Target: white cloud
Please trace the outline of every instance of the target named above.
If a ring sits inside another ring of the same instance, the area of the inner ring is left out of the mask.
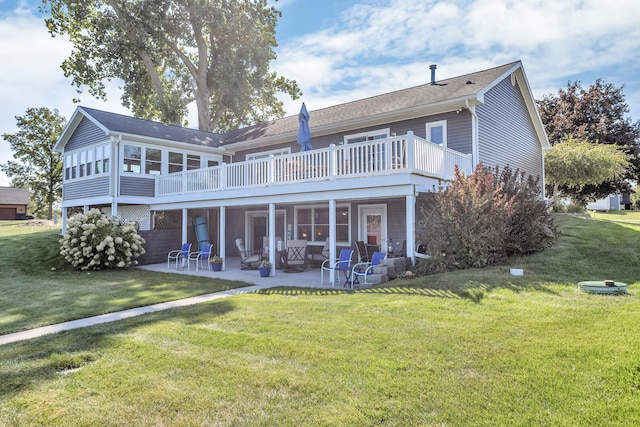
[[[357,4],[343,12],[331,27],[284,43],[278,50],[278,59],[274,67],[281,74],[298,81],[309,109],[313,109],[348,101],[426,82],[429,77],[428,64],[438,63],[437,78],[440,79],[507,63],[518,59],[522,60],[536,97],[555,92],[570,80],[581,80],[586,86],[598,78],[613,74],[612,84],[619,86],[626,82],[629,105],[636,100],[639,82],[629,83],[629,76],[638,75],[640,58],[637,53],[640,36],[640,21],[635,0],[604,2],[597,0],[570,0],[559,2],[552,0],[471,0],[443,1],[387,0]],[[285,101],[288,112],[296,114],[301,101]]]

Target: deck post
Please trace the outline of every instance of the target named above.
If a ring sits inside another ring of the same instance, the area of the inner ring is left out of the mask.
[[[329,227],[330,247],[329,258],[332,265],[334,265],[337,259],[336,240],[336,200],[332,198],[329,202]],[[330,283],[333,285],[335,281],[335,274],[331,273]]]
[[[271,275],[275,276],[276,268],[275,270],[276,262],[276,207],[275,203],[270,203],[269,206],[268,224],[269,246],[269,261],[272,265],[271,270]]]
[[[415,250],[416,244],[415,237],[415,233],[416,213],[415,215],[416,204],[415,185],[413,194],[406,195],[406,256],[411,260],[411,264],[415,266]]]
[[[225,246],[226,238],[226,210],[225,206],[220,206],[219,209],[219,252],[219,256],[223,259],[222,269],[224,272],[226,264],[226,244]]]
[[[406,137],[407,150],[407,154],[406,165],[408,169],[408,173],[413,173],[415,168],[415,146],[416,142],[415,140],[413,131],[408,131]]]

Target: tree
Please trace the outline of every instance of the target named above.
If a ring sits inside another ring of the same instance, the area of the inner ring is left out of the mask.
[[[632,167],[623,150],[616,145],[594,144],[586,140],[578,140],[569,135],[553,146],[545,156],[545,176],[549,184],[553,186],[553,193],[554,203],[558,203],[559,187],[563,188],[565,194],[572,197],[574,201],[583,205],[587,202],[583,198],[582,189],[587,185],[595,187],[605,182],[615,181],[624,175],[625,171]]]
[[[575,194],[578,200],[594,200],[619,191],[630,191],[630,181],[637,181],[640,176],[640,149],[639,145],[640,133],[640,121],[633,123],[625,114],[629,112],[623,92],[624,86],[618,88],[599,79],[585,91],[581,86],[580,82],[568,83],[566,90],[560,89],[557,95],[546,95],[537,103],[547,134],[552,145],[559,143],[569,136],[579,140],[586,140],[594,144],[603,144],[617,146],[626,154],[629,165],[624,174],[597,184],[585,184]],[[565,185],[560,185],[560,190],[571,191]]]
[[[280,12],[267,5],[267,0],[85,0],[44,0],[42,11],[51,15],[45,21],[51,35],[67,35],[75,48],[62,65],[65,76],[73,78],[73,83],[79,91],[86,86],[92,96],[106,99],[105,80],[118,79],[124,81],[122,101],[138,118],[155,119],[178,125],[185,124],[188,105],[194,101],[197,108],[199,130],[224,131],[284,116],[283,103],[276,98],[276,92],[283,92],[295,99],[301,95],[297,84],[269,70],[269,62],[277,57],[272,48],[276,46],[275,31]]]
[[[19,131],[14,134],[2,134],[3,139],[9,143],[14,156],[17,161],[10,161],[0,166],[1,170],[12,180],[12,184],[17,187],[26,187],[30,189],[32,201],[36,203],[37,213],[42,211],[46,206],[48,219],[52,219],[53,204],[61,199],[62,193],[62,163],[61,154],[53,152],[53,148],[64,128],[66,121],[64,117],[59,115],[58,110],[43,108],[29,108],[24,116],[16,118]]]

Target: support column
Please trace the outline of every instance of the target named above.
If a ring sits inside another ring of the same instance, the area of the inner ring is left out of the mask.
[[[329,202],[329,226],[330,246],[330,250],[329,259],[331,260],[331,264],[334,265],[337,260],[336,235],[336,200],[332,198]],[[333,287],[335,280],[335,274],[331,274],[330,281]]]
[[[64,235],[66,231],[67,222],[68,218],[68,208],[64,207],[62,207],[62,216],[61,231],[61,235]]]
[[[276,262],[276,244],[275,240],[276,228],[276,207],[275,203],[270,203],[269,206],[268,229],[269,240],[269,261],[272,265],[271,270],[271,276],[275,276],[276,268],[275,270]]]
[[[415,186],[414,189],[414,194],[406,196],[406,248],[407,252],[406,255],[411,261],[412,265],[416,264],[415,263],[415,249],[416,245],[415,238],[415,233],[416,215],[415,213],[416,205]]]
[[[223,260],[222,269],[224,272],[226,265],[226,209],[223,205],[219,209],[219,216],[218,220],[219,224],[219,255]]]
[[[183,208],[182,211],[182,243],[187,243],[188,235],[188,215],[187,217],[188,212],[187,208]]]

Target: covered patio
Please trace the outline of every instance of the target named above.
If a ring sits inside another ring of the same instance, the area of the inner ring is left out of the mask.
[[[224,271],[212,271],[208,269],[199,269],[197,272],[193,263],[190,270],[186,268],[177,271],[173,263],[169,269],[166,262],[147,265],[143,265],[136,267],[145,270],[186,275],[205,277],[209,277],[213,279],[219,279],[239,281],[245,282],[249,284],[260,285],[297,287],[312,288],[332,288],[331,283],[327,279],[328,275],[325,271],[325,279],[324,284],[321,284],[321,272],[320,268],[309,267],[305,270],[295,273],[288,273],[283,270],[275,270],[275,275],[266,278],[260,277],[258,270],[242,270],[240,266],[240,257],[227,257]],[[344,286],[344,278],[340,276],[340,282],[336,281],[334,289],[350,289],[349,286]]]

